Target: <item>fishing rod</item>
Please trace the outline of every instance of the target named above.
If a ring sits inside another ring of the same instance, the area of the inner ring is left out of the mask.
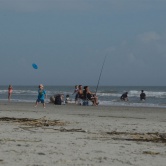
[[[107,54],[104,59],[100,73],[97,85],[95,95],[97,92],[100,80],[102,73],[103,68],[106,60]]]

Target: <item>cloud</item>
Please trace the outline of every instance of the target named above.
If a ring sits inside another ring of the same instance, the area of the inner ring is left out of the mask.
[[[140,72],[144,70],[150,70],[150,69],[154,70],[154,66],[155,66],[160,69],[163,65],[159,65],[166,61],[166,47],[165,49],[166,41],[166,33],[161,33],[160,31],[161,34],[158,33],[153,31],[154,32],[146,32],[142,34],[133,37],[124,41],[122,41],[113,46],[111,46],[107,48],[103,51],[110,53],[110,58],[113,66],[121,70],[125,67],[129,72],[132,67],[133,73],[137,70],[139,72],[140,69]]]
[[[128,56],[129,62],[132,63],[136,61],[136,59],[133,53],[130,53]]]
[[[161,37],[158,33],[154,32],[146,32],[146,33],[138,35],[138,39],[143,42],[145,43],[149,43],[155,41],[157,41],[161,39]]]
[[[137,41],[135,46],[135,50],[136,48],[140,48],[136,50],[143,50],[141,51],[152,56],[155,56],[159,58],[159,57],[161,58],[165,58],[166,56],[166,46],[165,48],[166,42],[166,32],[164,32],[160,34],[156,32],[147,32],[142,34],[141,34],[137,36]]]
[[[119,12],[126,11],[135,11],[153,9],[165,9],[166,4],[165,0],[115,0],[0,0],[0,8],[1,10],[5,10],[21,12],[34,12],[52,10],[65,10],[86,11],[97,11],[95,12],[101,11],[105,12],[106,11],[110,12],[111,11]]]
[[[0,3],[0,9],[12,11],[23,12],[36,12],[40,11],[55,10],[86,10],[92,7],[93,6],[86,1],[74,0],[1,0]]]
[[[133,9],[135,10],[140,9],[138,10],[143,9],[157,9],[166,8],[162,5],[165,4],[166,4],[166,1],[164,0],[114,0],[110,1],[114,7],[124,9]]]

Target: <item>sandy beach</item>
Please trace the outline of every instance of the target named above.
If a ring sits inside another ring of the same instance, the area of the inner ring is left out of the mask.
[[[166,110],[162,108],[124,107],[97,106],[99,107],[89,106],[67,105],[58,106],[51,104],[47,104],[45,110],[40,103],[37,108],[34,108],[34,103],[14,103],[0,102],[0,165],[5,166],[47,166],[51,165],[92,166],[126,166],[130,165],[137,166],[165,166],[166,160]]]

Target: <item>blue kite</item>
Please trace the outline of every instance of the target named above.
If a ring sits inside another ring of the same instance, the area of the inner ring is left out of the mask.
[[[34,63],[33,62],[32,66],[34,69],[38,69],[38,66]]]

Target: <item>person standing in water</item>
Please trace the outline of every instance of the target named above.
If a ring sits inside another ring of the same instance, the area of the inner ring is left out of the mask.
[[[145,95],[144,90],[141,90],[140,99],[141,101],[145,101],[146,99],[146,93]]]
[[[38,97],[36,101],[35,107],[37,107],[37,106],[40,101],[43,105],[43,108],[45,108],[45,100],[44,102],[46,95],[46,90],[45,92],[44,87],[41,83],[39,86],[38,93]]]
[[[12,95],[13,89],[12,85],[9,85],[8,90],[8,101],[10,102],[11,97]]]

